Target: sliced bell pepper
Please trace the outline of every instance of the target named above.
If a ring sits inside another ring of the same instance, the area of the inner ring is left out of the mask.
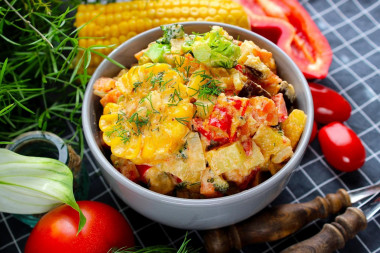
[[[321,79],[326,77],[332,60],[332,50],[327,40],[321,32],[308,13],[297,0],[234,0],[244,6],[250,18],[251,30],[265,37],[275,43],[289,55],[301,70],[307,79]]]

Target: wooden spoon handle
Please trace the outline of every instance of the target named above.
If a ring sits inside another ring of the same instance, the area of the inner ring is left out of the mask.
[[[350,197],[345,190],[339,189],[335,194],[328,194],[325,198],[317,197],[313,200],[305,203],[280,205],[272,208],[265,209],[256,215],[244,221],[226,228],[207,231],[204,236],[205,246],[208,253],[223,253],[228,252],[232,249],[240,249],[244,246],[249,244],[273,241],[283,238],[295,232],[313,220],[320,218],[327,218],[330,214],[335,214],[341,210],[351,205]]]
[[[345,244],[348,240],[353,238],[357,233],[366,228],[367,222],[366,217],[360,209],[352,207],[349,207],[344,214],[336,217],[335,221],[330,224],[325,224],[320,232],[314,236],[306,240],[299,243],[295,244],[288,248],[282,251],[281,253],[288,253],[293,252],[306,253],[310,252],[317,253],[325,253],[334,252],[335,250],[343,248]]]

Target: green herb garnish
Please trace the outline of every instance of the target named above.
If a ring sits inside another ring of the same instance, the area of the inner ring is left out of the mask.
[[[5,144],[18,135],[27,131],[36,130],[51,131],[59,135],[67,134],[61,129],[66,129],[66,123],[61,120],[69,121],[76,133],[67,141],[78,148],[83,157],[84,141],[81,124],[81,115],[82,101],[86,86],[91,76],[86,72],[91,60],[91,54],[97,54],[102,56],[121,67],[123,66],[99,52],[100,48],[108,48],[112,46],[95,45],[85,49],[79,45],[78,31],[84,27],[74,28],[74,11],[81,2],[76,0],[62,1],[42,1],[38,0],[22,1],[9,1],[5,0],[0,9],[0,144]]]

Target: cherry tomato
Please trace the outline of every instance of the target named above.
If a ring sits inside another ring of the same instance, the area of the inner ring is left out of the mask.
[[[44,215],[36,225],[32,231],[27,241],[25,249],[25,253],[49,253],[53,252],[58,253],[87,253],[103,253],[107,252],[114,247],[134,247],[134,241],[133,233],[129,225],[122,215],[115,209],[103,203],[92,201],[78,201],[79,206],[87,220],[85,225],[79,234],[77,235],[78,224],[79,220],[78,212],[67,205],[63,205],[56,208]]]
[[[310,137],[309,142],[310,143],[314,140],[317,134],[317,125],[315,121],[313,121],[313,127],[312,132]]]
[[[364,147],[361,141],[354,131],[339,122],[334,122],[322,127],[319,132],[318,137],[321,147],[323,153],[328,163],[338,170],[347,172],[354,171],[358,169],[364,164],[366,155]]]
[[[347,100],[335,91],[322,85],[315,83],[309,82],[309,85],[313,99],[314,107],[314,114],[315,121],[319,123],[326,124],[336,121],[344,122],[350,117],[351,111],[351,107]]]

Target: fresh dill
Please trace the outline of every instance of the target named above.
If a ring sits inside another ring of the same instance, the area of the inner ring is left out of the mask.
[[[176,117],[175,120],[179,122],[181,124],[187,126],[187,125],[189,122],[188,117]]]
[[[148,101],[150,105],[153,112],[154,113],[158,113],[160,112],[156,110],[153,105],[152,100],[152,95],[150,92],[149,94],[142,98],[139,102],[139,104],[141,104],[146,101]]]
[[[191,88],[189,89],[194,89],[192,90],[197,91],[191,96],[193,96],[197,95],[199,99],[207,100],[211,101],[211,96],[219,96],[224,90],[223,88],[219,86],[222,82],[216,79],[215,79],[211,76],[206,74],[204,70],[200,70],[202,71],[197,71],[192,74],[195,76],[199,76],[202,78],[200,82],[201,83],[205,83],[200,86],[198,90]]]
[[[183,100],[183,99],[180,95],[179,91],[176,89],[175,88],[174,93],[170,94],[170,96],[168,106],[176,106],[180,103],[179,102]]]
[[[51,131],[63,137],[67,136],[66,127],[61,127],[68,122],[75,132],[67,142],[76,148],[82,157],[84,149],[84,141],[81,120],[82,101],[86,86],[91,76],[87,73],[87,68],[90,64],[92,54],[100,54],[99,49],[110,47],[100,45],[84,48],[80,46],[78,33],[83,27],[75,29],[74,24],[74,13],[80,2],[76,0],[60,1],[32,1],[8,1],[1,5],[0,12],[0,71],[0,145],[8,143],[12,139],[25,132],[35,130]]]
[[[185,73],[185,77],[188,78],[189,78],[189,74],[190,72],[191,66],[186,66],[185,68],[184,66]]]
[[[209,108],[208,104],[204,104],[206,103],[195,101],[197,102],[192,103],[198,107],[201,107],[203,110],[204,115],[207,115],[208,109]]]
[[[127,248],[111,249],[106,253],[195,253],[200,252],[200,249],[194,249],[189,246],[190,239],[187,239],[187,232],[182,243],[179,249],[177,250],[173,248],[167,246],[161,245],[151,246],[143,248]]]
[[[160,82],[160,90],[162,91],[166,89],[167,84],[171,82],[172,81],[174,80],[172,79],[174,78],[170,79],[161,84]]]
[[[150,80],[151,86],[152,84],[152,88],[154,88],[157,83],[159,87],[161,87],[163,82],[164,82],[163,77],[165,73],[166,72],[162,71],[157,74],[158,75],[153,75]]]
[[[140,116],[137,112],[133,113],[130,117],[127,117],[127,116],[124,112],[120,111],[117,115],[118,117],[114,125],[111,130],[107,131],[104,133],[107,137],[111,137],[111,135],[116,134],[117,137],[121,139],[124,144],[128,143],[129,142],[132,135],[132,134],[136,135],[140,135],[142,132],[142,127],[148,124],[149,122],[149,118],[147,117]],[[128,128],[126,123],[124,122],[128,122],[136,126],[137,131],[132,128],[134,127]]]
[[[108,137],[110,137],[115,134],[118,138],[120,138],[124,145],[130,141],[131,137],[131,131],[128,131],[130,130],[124,128],[122,124],[121,125],[120,123],[116,125],[110,130],[103,133]]]
[[[180,57],[175,57],[174,62],[175,68],[181,68],[185,62],[185,57],[183,56],[178,56]]]
[[[204,84],[199,88],[198,93],[199,91],[198,97],[201,99],[210,99],[210,96],[219,96],[223,91],[224,93],[224,89],[216,85],[220,83],[220,81],[213,79],[214,80],[210,80],[205,84]]]
[[[137,129],[138,134],[141,134],[141,128],[146,125],[148,124],[149,120],[147,117],[142,117],[136,112],[132,114],[128,121],[131,123],[134,123]]]
[[[154,72],[150,72],[148,76],[145,80],[145,82],[150,83],[148,82],[152,82],[150,81],[154,74],[152,73]]]
[[[137,88],[142,87],[140,86],[144,83],[140,81],[137,81],[133,83],[133,88],[134,86],[133,90],[134,92]]]

